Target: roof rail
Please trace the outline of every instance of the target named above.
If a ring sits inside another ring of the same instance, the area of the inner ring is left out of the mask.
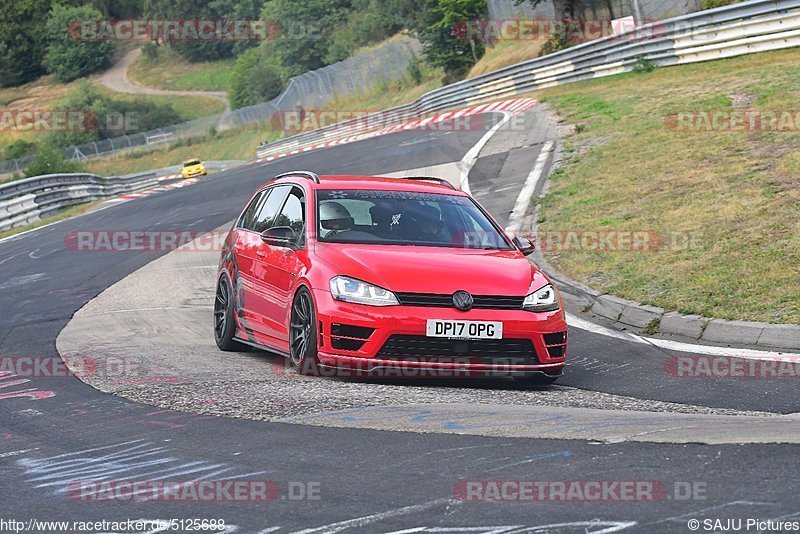
[[[282,173],[274,177],[274,180],[293,176],[304,177],[318,184],[320,184],[319,176],[315,173],[310,171],[301,171],[293,171]]]
[[[402,177],[401,179],[416,181],[428,181],[437,183],[440,185],[446,186],[454,190],[458,190],[458,188],[448,181],[444,179],[435,177],[415,176],[410,176],[408,177]]]

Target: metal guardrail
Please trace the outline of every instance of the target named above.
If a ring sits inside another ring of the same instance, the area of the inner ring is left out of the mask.
[[[30,223],[43,218],[59,210],[76,205],[135,191],[157,185],[161,179],[179,178],[181,165],[129,175],[108,178],[88,173],[60,174],[45,175],[15,181],[0,185],[0,232]],[[206,169],[221,170],[247,163],[239,160],[205,161]],[[163,176],[170,173],[178,176]]]
[[[645,25],[625,33],[606,37],[508,67],[471,79],[462,81],[424,94],[415,102],[321,129],[296,135],[274,143],[257,151],[258,159],[289,152],[308,146],[334,142],[369,131],[371,125],[389,126],[429,113],[515,96],[535,90],[632,71],[644,62],[665,66],[693,63],[759,52],[800,46],[800,0],[752,0],[742,3],[674,18]]]
[[[0,232],[4,231],[36,221],[56,211],[72,206],[130,192],[157,184],[156,172],[148,172],[108,178],[86,173],[45,175],[16,181],[0,186]]]

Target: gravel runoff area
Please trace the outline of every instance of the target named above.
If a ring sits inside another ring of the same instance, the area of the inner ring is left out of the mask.
[[[369,406],[391,406],[417,404],[512,405],[716,415],[773,415],[761,412],[750,412],[640,399],[561,386],[540,389],[521,386],[508,379],[412,379],[326,378],[302,376],[289,368],[282,357],[261,351],[222,353],[214,344],[212,330],[212,306],[218,252],[198,251],[191,244],[158,259],[112,286],[80,310],[59,336],[57,343],[61,355],[91,356],[99,362],[98,371],[83,377],[84,381],[100,390],[152,405],[197,413],[267,420]]]

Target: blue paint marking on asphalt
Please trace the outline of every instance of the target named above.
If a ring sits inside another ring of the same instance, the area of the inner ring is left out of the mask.
[[[516,421],[508,423],[490,422],[479,424],[463,424],[464,418],[454,421],[448,421],[444,423],[444,428],[451,430],[470,430],[486,428],[497,428],[520,425],[520,421]],[[545,415],[525,420],[525,425],[538,424],[548,424],[559,423],[572,418],[570,414],[553,414],[551,415]],[[477,414],[477,417],[492,416],[501,415],[497,413],[487,413],[485,414]]]

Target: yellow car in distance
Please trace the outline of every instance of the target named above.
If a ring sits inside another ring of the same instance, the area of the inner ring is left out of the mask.
[[[207,170],[203,162],[197,159],[194,159],[185,161],[182,165],[181,172],[182,179],[185,179],[193,177],[202,175],[203,176],[207,176]]]

